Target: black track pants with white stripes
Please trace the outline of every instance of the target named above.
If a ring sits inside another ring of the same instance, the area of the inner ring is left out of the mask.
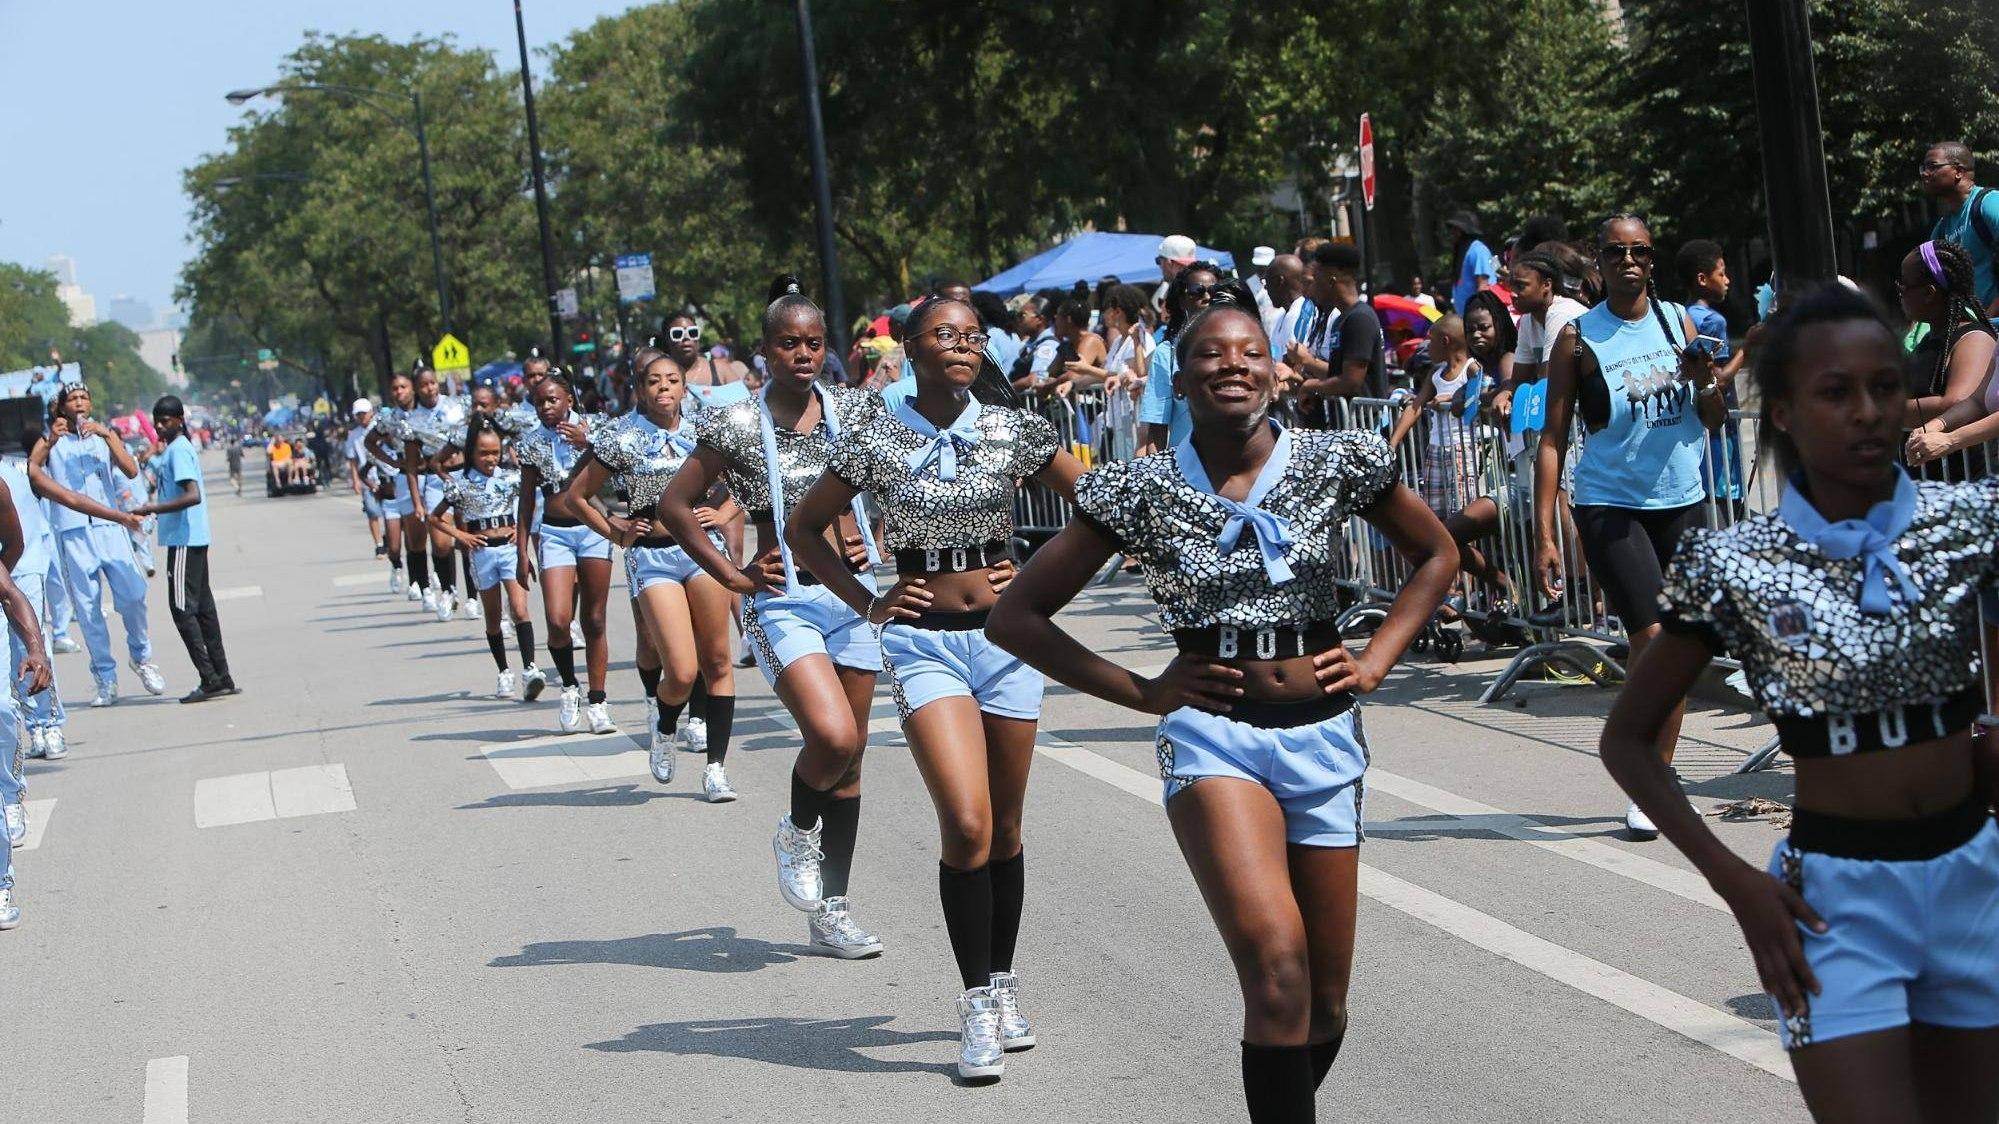
[[[205,689],[232,683],[225,653],[214,599],[209,582],[207,546],[169,546],[167,550],[167,578],[171,616]]]

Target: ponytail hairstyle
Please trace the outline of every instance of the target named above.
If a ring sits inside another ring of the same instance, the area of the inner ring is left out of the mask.
[[[767,291],[767,303],[774,302],[787,295],[802,295],[802,283],[796,274],[785,272],[777,275],[771,283]]]
[[[1686,341],[1679,340],[1675,331],[1663,309],[1656,287],[1656,276],[1658,263],[1656,242],[1653,242],[1653,260],[1646,268],[1646,293],[1649,306],[1661,329],[1665,341],[1677,352],[1683,348]],[[1648,221],[1642,216],[1632,212],[1619,212],[1606,217],[1599,227],[1598,238],[1599,248],[1609,244],[1610,227],[1620,222],[1633,222],[1645,228],[1648,241],[1652,234]]]
[[[1010,381],[982,348],[979,372],[968,391],[982,405],[1010,408],[1018,406],[1019,398]],[[979,317],[979,312],[975,305],[949,297],[933,296],[916,305],[904,325],[903,340],[912,339],[938,311],[949,305],[960,305]],[[994,330],[986,325],[984,317],[980,317],[981,331],[988,332]]]
[[[1789,398],[1793,392],[1793,368],[1805,331],[1811,327],[1853,321],[1873,322],[1892,342],[1900,339],[1881,309],[1869,296],[1834,281],[1807,290],[1796,299],[1786,301],[1765,323],[1762,339],[1756,352],[1753,373],[1763,402],[1759,442],[1787,478],[1798,470],[1798,456],[1791,437],[1770,420],[1771,404]]]
[[[1986,319],[1976,303],[1973,265],[1967,252],[1957,243],[1944,240],[1924,242],[1918,249],[1926,271],[1944,293],[1946,308],[1943,332],[1939,339],[1941,343],[1930,381],[1929,396],[1939,396],[1944,392],[1945,377],[1952,348],[1952,334],[1958,329],[1960,312],[1966,316],[1965,324],[1978,324]]]
[[[507,436],[494,415],[482,410],[475,410],[468,413],[466,434],[463,447],[466,458],[466,466],[470,468],[470,456],[476,450],[478,437],[485,433],[492,433],[498,438],[504,448]]]
[[[774,279],[770,288],[770,299],[762,316],[761,327],[763,338],[768,342],[785,316],[795,309],[808,309],[824,323],[824,312],[802,292],[802,285],[796,275],[785,272]]]

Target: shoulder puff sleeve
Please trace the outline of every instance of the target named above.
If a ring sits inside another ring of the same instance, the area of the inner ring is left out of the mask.
[[[623,423],[617,419],[611,419],[600,426],[593,426],[588,431],[589,450],[598,462],[613,472],[621,472],[630,466],[626,445],[618,439]]]
[[[867,430],[864,426],[844,431],[834,444],[827,461],[827,469],[844,483],[859,491],[871,491],[877,486],[878,478],[868,452],[869,441],[865,440]]]
[[[1695,528],[1688,531],[1676,546],[1663,575],[1658,601],[1660,619],[1664,629],[1699,639],[1710,651],[1718,654],[1726,649],[1724,618],[1727,606],[1721,575],[1712,560],[1717,545],[1707,529]]]
[[[443,501],[453,506],[461,505],[465,500],[464,481],[462,475],[458,473],[446,473],[441,478],[441,486]]]
[[[1340,431],[1332,435],[1323,467],[1342,481],[1344,508],[1350,512],[1365,512],[1380,502],[1397,483],[1395,459],[1385,440],[1375,433],[1358,431]]]
[[[742,403],[732,403],[726,407],[705,409],[694,416],[697,444],[723,454],[726,459],[731,452],[728,430],[734,415],[743,408]]]
[[[1113,541],[1120,552],[1135,557],[1142,555],[1148,545],[1146,537],[1138,533],[1142,500],[1139,473],[1134,470],[1142,461],[1115,462],[1102,465],[1082,475],[1077,481],[1075,504],[1080,518]]]
[[[1026,411],[1017,411],[1018,423],[1010,474],[1017,479],[1033,476],[1046,468],[1061,447],[1059,437],[1053,425],[1045,417]]]

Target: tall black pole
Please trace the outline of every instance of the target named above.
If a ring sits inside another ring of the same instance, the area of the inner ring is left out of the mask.
[[[449,333],[452,329],[449,301],[441,242],[441,234],[420,92],[413,90],[411,94],[414,116],[414,129],[419,147],[437,292],[441,333]]]
[[[551,362],[563,363],[563,331],[557,301],[558,284],[550,226],[544,172],[532,86],[530,61],[520,0],[514,0],[526,120],[531,161],[551,344]]]
[[[847,329],[840,283],[834,229],[833,208],[824,137],[814,41],[808,0],[795,0],[799,32],[810,157],[815,192],[818,244],[829,335],[828,345],[833,354],[845,357]]]
[[[1837,267],[1808,14],[1808,0],[1746,0],[1768,221],[1778,292],[1792,291],[1837,277]]]

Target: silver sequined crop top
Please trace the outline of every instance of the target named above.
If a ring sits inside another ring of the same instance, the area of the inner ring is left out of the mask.
[[[826,467],[852,487],[874,494],[886,512],[885,545],[890,550],[970,547],[1011,540],[1014,528],[1014,499],[1018,480],[1039,473],[1057,453],[1060,442],[1051,423],[1038,415],[1006,407],[979,405],[974,422],[977,444],[954,451],[955,479],[943,482],[937,460],[921,461],[924,451],[933,447],[933,439],[921,435],[891,409],[878,410],[867,422],[841,435]],[[920,470],[910,468],[911,455],[919,456]]]
[[[537,417],[536,425],[520,434],[515,443],[516,456],[522,467],[533,467],[539,475],[541,492],[550,496],[566,486],[583,451],[572,444],[555,429],[541,425]],[[609,419],[582,415],[572,411],[567,420],[579,423],[585,427],[586,441],[602,427],[609,424]]]
[[[770,518],[771,500],[760,421],[763,408],[760,397],[702,411],[696,426],[700,444],[716,451],[724,460],[729,493],[757,520]],[[782,425],[775,426],[784,512],[788,512],[825,469],[834,441],[823,418],[811,431],[799,432]],[[878,393],[858,388],[826,387],[843,434],[861,426],[883,407]]]
[[[1122,552],[1139,563],[1167,630],[1224,625],[1250,629],[1301,626],[1334,618],[1340,610],[1333,581],[1350,575],[1352,546],[1345,535],[1348,516],[1372,508],[1396,482],[1393,458],[1385,442],[1373,432],[1291,430],[1290,462],[1260,507],[1290,521],[1293,544],[1286,557],[1294,578],[1280,586],[1271,583],[1254,535],[1246,531],[1226,554],[1216,544],[1229,518],[1213,497],[1187,481],[1171,451],[1098,467],[1081,477],[1076,488],[1078,510],[1117,542]]]
[[[1692,530],[1682,539],[1667,568],[1659,598],[1662,623],[1740,661],[1755,699],[1777,726],[1781,743],[1792,756],[1828,756],[1934,740],[1964,729],[1984,707],[1977,674],[1979,590],[1999,572],[1999,480],[1971,484],[1917,483],[1916,513],[1893,547],[1922,597],[1882,615],[1864,612],[1858,604],[1866,566],[1863,558],[1832,560],[1775,513],[1751,516],[1724,530]]]
[[[435,457],[447,447],[463,440],[469,408],[466,402],[461,398],[441,397],[432,407],[416,406],[404,412],[400,424],[407,439],[417,441],[424,456]]]
[[[632,512],[641,513],[655,509],[667,486],[693,449],[693,428],[684,418],[679,429],[669,433],[636,410],[593,425],[589,433],[592,454],[611,472],[615,486],[627,493]]]
[[[461,520],[513,519],[517,513],[520,485],[520,475],[517,469],[501,467],[491,477],[468,468],[442,476],[445,500],[457,508]]]

